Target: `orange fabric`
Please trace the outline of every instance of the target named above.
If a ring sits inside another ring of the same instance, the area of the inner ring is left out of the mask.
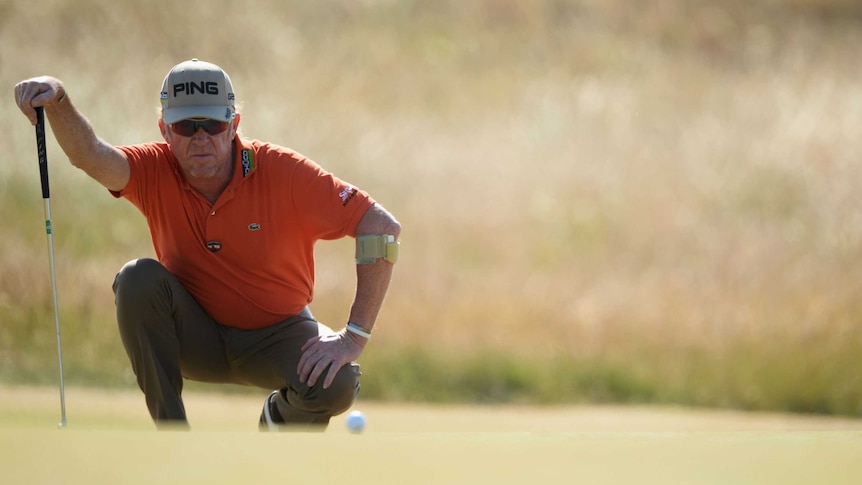
[[[147,221],[157,257],[216,321],[228,326],[250,329],[266,327],[299,313],[313,300],[314,278],[313,246],[317,240],[354,236],[357,224],[374,202],[368,194],[335,177],[310,160],[287,148],[236,137],[236,163],[233,180],[213,205],[185,181],[176,159],[165,142],[118,147],[126,155],[131,167],[131,177],[126,187],[114,196],[126,198],[143,213]]]

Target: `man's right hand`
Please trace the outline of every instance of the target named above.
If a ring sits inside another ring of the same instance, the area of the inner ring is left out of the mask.
[[[62,102],[66,95],[62,82],[58,79],[48,76],[41,76],[22,81],[17,84],[14,89],[16,103],[21,111],[30,121],[32,125],[36,125],[36,114],[35,107],[48,106]]]

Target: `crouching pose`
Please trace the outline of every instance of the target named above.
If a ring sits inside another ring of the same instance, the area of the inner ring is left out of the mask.
[[[182,397],[183,379],[255,386],[269,390],[260,417],[261,429],[324,429],[331,417],[349,409],[359,392],[359,367],[355,362],[367,344],[386,293],[397,256],[400,223],[365,192],[340,179],[292,149],[243,137],[237,133],[241,115],[235,111],[235,96],[230,77],[217,65],[195,59],[175,65],[165,77],[160,94],[161,112],[158,126],[164,141],[116,147],[102,141],[75,106],[62,81],[48,76],[24,80],[15,86],[16,101],[21,111],[35,124],[37,107],[43,107],[55,137],[71,162],[113,193],[133,203],[146,217],[157,259],[136,259],[123,266],[113,283],[120,336],[155,424],[188,426]],[[308,307],[314,294],[314,242],[351,236],[356,239],[356,293],[346,324],[337,332],[316,321]]]

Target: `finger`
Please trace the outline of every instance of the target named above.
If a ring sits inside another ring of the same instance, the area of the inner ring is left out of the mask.
[[[297,366],[297,372],[300,376],[301,379],[304,383],[303,373],[303,369],[307,366],[308,360],[311,356],[311,352],[309,351],[312,347],[319,339],[318,337],[312,337],[302,346],[300,350],[302,354]]]
[[[36,113],[30,102],[30,99],[28,93],[28,88],[29,84],[23,82],[16,85],[15,94],[16,103],[21,111],[30,121],[34,126],[36,123]]]
[[[327,359],[318,361],[313,370],[309,376],[306,384],[310,387],[313,387],[317,382],[319,378],[328,367],[330,367],[331,362]]]
[[[49,87],[47,89],[41,90],[37,86],[37,90],[30,100],[30,104],[32,107],[45,106],[53,102],[57,96],[58,92],[56,89]]]
[[[57,91],[49,86],[36,83],[29,83],[25,86],[22,98],[22,109],[35,126],[37,118],[36,111],[36,107],[43,107],[50,103]]]
[[[61,93],[61,89],[49,83],[37,80],[21,82],[21,91],[19,95],[18,104],[21,110],[31,121],[34,125],[36,122],[36,112],[35,108],[50,105]]]
[[[24,82],[19,82],[15,87],[14,91],[16,103],[19,107],[22,107],[22,102],[25,92],[27,84]]]
[[[332,384],[341,366],[338,366],[333,362],[330,366],[324,381],[323,386],[324,389],[328,389]]]
[[[312,369],[313,365],[312,357],[310,352],[304,352],[301,357],[297,366],[297,373],[299,377],[301,383],[305,383]]]
[[[317,342],[320,341],[320,336],[316,336],[307,340],[307,342],[302,346],[300,350],[304,352],[307,350]]]

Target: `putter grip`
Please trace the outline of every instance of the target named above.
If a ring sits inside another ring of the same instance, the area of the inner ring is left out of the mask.
[[[37,116],[36,133],[37,149],[43,199],[47,199],[50,197],[49,184],[49,180],[46,143],[45,134],[45,130],[44,107],[35,108]]]

